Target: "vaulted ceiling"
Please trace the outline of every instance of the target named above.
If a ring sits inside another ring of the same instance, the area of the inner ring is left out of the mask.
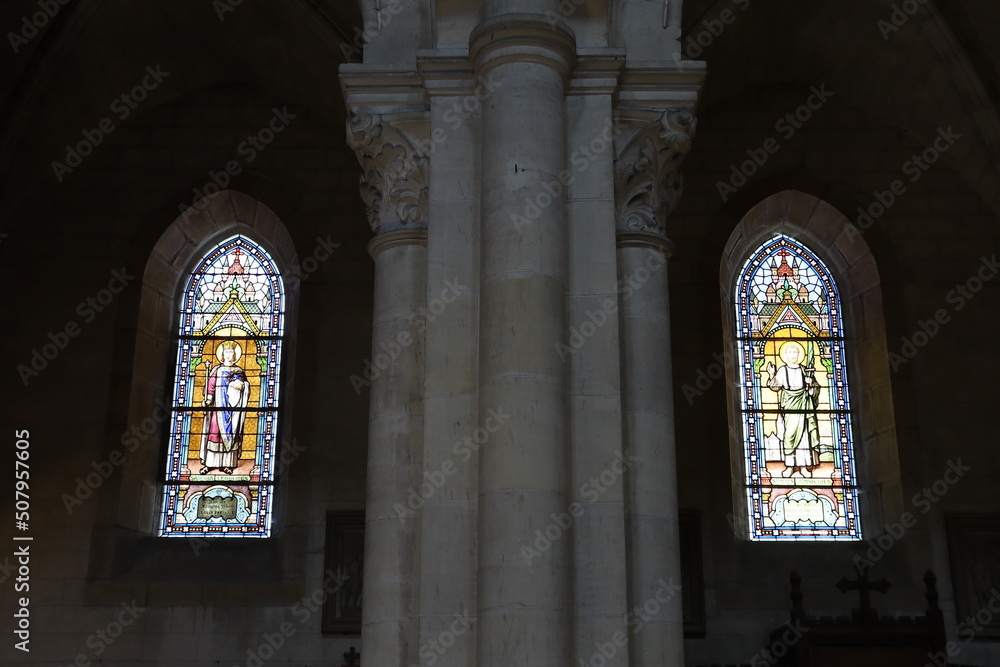
[[[8,0],[0,5],[0,23],[8,43],[0,73],[4,101],[0,115],[0,173],[48,168],[47,162],[26,157],[54,154],[85,127],[106,114],[109,103],[122,93],[122,81],[141,81],[144,65],[160,65],[174,77],[159,103],[220,84],[245,83],[308,106],[334,120],[344,114],[337,69],[362,20],[358,3],[341,0],[287,0],[279,3],[254,0],[174,0],[164,3],[123,0],[79,0],[69,3],[14,52],[9,33],[20,33],[24,18],[39,13],[39,0]],[[882,117],[925,144],[942,127],[952,126],[966,138],[944,157],[1000,213],[1000,7],[996,0],[925,0],[915,15],[893,24],[894,6],[917,5],[921,0],[858,0],[806,3],[788,0],[686,0],[684,11],[684,41],[698,36],[709,22],[727,7],[737,18],[697,56],[709,62],[709,77],[702,97],[702,109],[762,83],[821,82],[860,108]],[[59,0],[40,0],[57,7]]]
[[[308,106],[323,116],[342,117],[344,113],[337,68],[351,52],[354,26],[361,24],[358,4],[336,0],[289,0],[278,3],[255,0],[173,0],[163,3],[122,0],[75,0],[61,7],[58,0],[40,0],[60,9],[51,20],[40,13],[39,0],[8,0],[0,5],[0,20],[9,52],[3,55],[0,76],[3,104],[0,110],[0,173],[10,168],[19,151],[51,153],[107,114],[112,101],[142,80],[145,66],[158,66],[170,74],[170,83],[155,101],[158,105],[216,85],[247,84]],[[35,15],[42,27],[35,35],[23,22]],[[28,35],[26,42],[16,38],[17,53],[7,32]]]
[[[940,128],[952,127],[964,137],[942,158],[982,195],[996,213],[1000,214],[1000,62],[1000,5],[993,0],[853,0],[849,2],[800,3],[789,0],[686,0],[684,14],[684,43],[691,43],[727,8],[737,16],[697,57],[708,61],[708,79],[700,102],[703,109],[749,88],[770,83],[823,83],[852,105],[895,126],[918,142],[929,145]],[[902,6],[920,8],[911,17]]]

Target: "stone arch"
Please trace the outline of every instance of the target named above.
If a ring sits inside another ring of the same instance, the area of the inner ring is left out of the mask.
[[[128,399],[126,428],[120,444],[125,455],[115,521],[120,526],[148,535],[154,534],[160,505],[162,452],[168,412],[164,407],[173,381],[172,367],[177,326],[177,306],[187,274],[208,248],[236,233],[246,234],[270,253],[284,282],[286,297],[285,332],[294,332],[300,286],[299,261],[289,233],[277,215],[264,204],[240,192],[225,190],[205,198],[176,218],[165,230],[155,244],[143,271]],[[289,333],[283,352],[282,379],[285,395],[283,402],[281,432],[287,432],[290,417],[295,351],[294,337]],[[280,526],[282,504],[279,492],[274,514],[275,526]]]
[[[745,516],[743,435],[740,420],[740,401],[737,389],[735,326],[732,306],[735,288],[745,259],[763,242],[777,234],[786,234],[805,244],[822,259],[833,274],[840,291],[845,333],[849,341],[848,376],[851,386],[854,421],[854,444],[858,477],[860,481],[859,499],[863,535],[867,538],[880,533],[886,517],[897,516],[902,510],[902,494],[880,276],[874,257],[860,231],[836,208],[817,197],[795,190],[785,190],[768,196],[749,210],[735,227],[723,252],[720,269],[720,290],[722,299],[730,448],[735,516]]]

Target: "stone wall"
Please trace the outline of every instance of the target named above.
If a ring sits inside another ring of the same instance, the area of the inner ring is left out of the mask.
[[[874,562],[872,577],[886,576],[894,586],[887,596],[876,595],[873,602],[881,612],[914,615],[925,609],[922,578],[927,568],[936,571],[951,640],[956,627],[942,512],[997,512],[998,502],[990,494],[997,460],[985,420],[992,396],[988,386],[999,361],[988,352],[986,323],[1000,302],[1000,284],[987,279],[970,300],[951,292],[974,277],[997,250],[996,217],[956,172],[947,150],[926,172],[903,166],[927,148],[883,118],[861,112],[847,95],[834,96],[799,127],[776,124],[809,100],[810,85],[753,87],[700,111],[698,134],[685,165],[685,193],[667,231],[677,246],[670,268],[680,504],[703,510],[708,637],[686,641],[686,662],[748,662],[766,642],[769,630],[788,621],[788,573],[795,568],[803,575],[806,608],[811,614],[846,615],[857,603],[856,593],[844,597],[833,586],[842,576],[855,577],[854,556],[865,556],[871,544],[752,544],[736,539],[726,515],[733,512],[725,381],[700,382],[700,373],[718,375],[716,354],[724,350],[722,307],[719,297],[719,270],[726,244],[740,219],[763,198],[791,188],[827,201],[862,230],[858,240],[870,247],[879,275],[840,275],[841,282],[863,290],[867,281],[880,280],[888,352],[892,402],[871,404],[871,385],[852,386],[853,393],[877,418],[894,413],[902,491],[896,493],[897,509],[864,525],[865,536],[877,536],[905,510],[915,514],[918,523]],[[935,503],[913,497],[942,478],[952,460],[972,468]],[[960,660],[986,664],[995,648],[988,643],[965,644]],[[906,186],[880,217],[877,202],[897,179]],[[916,333],[941,309],[948,318],[931,337]],[[870,440],[858,438],[860,469],[875,463]],[[802,224],[810,210],[786,206],[773,214]],[[873,323],[859,317],[845,324],[864,338]],[[832,262],[835,247],[814,248]],[[871,222],[859,216],[858,207],[874,212]],[[746,151],[767,156],[760,167]],[[745,184],[733,175],[733,167],[747,175]],[[861,353],[860,365],[875,364]],[[903,337],[916,345],[904,348]]]
[[[71,664],[79,655],[102,664],[211,664],[241,660],[287,621],[296,635],[280,653],[281,659],[336,660],[358,639],[321,638],[319,613],[293,613],[293,605],[322,587],[326,511],[340,509],[363,510],[368,410],[366,389],[352,385],[350,375],[364,376],[364,360],[370,357],[373,268],[365,248],[369,235],[357,189],[357,162],[345,145],[343,126],[304,106],[249,87],[229,86],[198,92],[138,115],[119,127],[60,184],[52,173],[32,183],[38,190],[7,193],[7,201],[17,201],[0,247],[10,326],[4,334],[11,361],[5,372],[5,400],[10,426],[29,430],[31,445],[31,609],[33,630],[30,656],[4,646],[4,660],[51,665]],[[297,319],[290,323],[282,437],[294,455],[278,493],[279,550],[252,543],[168,544],[155,554],[130,548],[135,530],[156,521],[155,476],[165,439],[159,424],[126,448],[122,436],[155,412],[152,393],[138,399],[142,385],[164,388],[172,361],[176,316],[164,305],[140,312],[140,296],[164,271],[183,272],[180,247],[201,243],[232,217],[274,246],[273,218],[264,229],[265,206],[287,231],[278,264],[300,282]],[[181,217],[178,206],[194,201],[193,190],[212,192],[212,172],[218,183],[231,159],[241,167],[227,187],[236,193],[226,206]],[[32,355],[72,322],[78,327],[56,356],[23,382],[16,365],[31,366]],[[269,124],[275,109],[286,110],[287,125],[251,159],[240,143]],[[104,627],[114,636],[119,615],[130,624],[110,645],[93,632]],[[29,147],[18,157],[26,167],[44,165],[48,154],[31,155]],[[165,558],[185,563],[186,572],[167,572]],[[150,369],[148,354],[159,355],[159,371]],[[106,482],[99,471],[116,470]],[[14,600],[4,594],[5,614]],[[122,603],[144,611],[124,612]]]

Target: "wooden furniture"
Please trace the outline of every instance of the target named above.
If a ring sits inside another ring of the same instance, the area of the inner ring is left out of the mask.
[[[891,585],[884,579],[869,581],[866,571],[854,582],[843,577],[836,585],[844,593],[857,589],[861,606],[852,610],[851,617],[822,618],[808,616],[802,604],[801,578],[796,571],[790,575],[792,608],[790,623],[772,632],[772,644],[766,649],[776,660],[768,663],[790,667],[923,667],[928,664],[948,665],[944,656],[945,634],[942,611],[937,606],[936,576],[929,570],[924,578],[928,608],[924,616],[894,618],[880,617],[871,604],[871,592],[885,593]]]

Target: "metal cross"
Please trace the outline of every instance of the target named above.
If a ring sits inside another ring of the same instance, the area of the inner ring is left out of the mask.
[[[360,654],[356,652],[355,647],[350,647],[350,651],[343,654],[346,664],[342,667],[350,667],[358,665],[358,659],[360,658]]]
[[[860,573],[858,581],[852,581],[844,577],[835,585],[844,594],[851,590],[859,590],[860,600],[859,618],[864,623],[877,620],[877,615],[871,605],[870,594],[872,590],[885,594],[892,585],[884,578],[873,582],[869,581],[867,569]]]

